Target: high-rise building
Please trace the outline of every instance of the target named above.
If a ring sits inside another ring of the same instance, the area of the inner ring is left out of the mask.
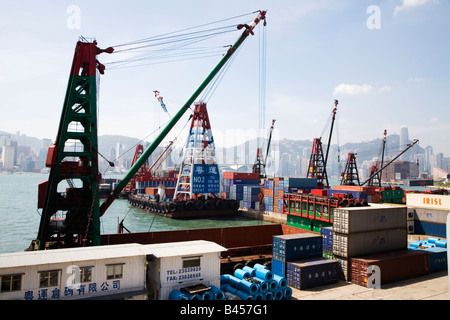
[[[14,168],[15,162],[15,148],[11,146],[3,146],[2,153],[3,169],[6,170],[11,170]]]
[[[402,152],[411,142],[409,139],[408,129],[406,126],[402,126],[401,128],[400,135],[400,141],[399,152]],[[401,160],[405,160],[409,161],[410,153],[408,149],[400,158]]]

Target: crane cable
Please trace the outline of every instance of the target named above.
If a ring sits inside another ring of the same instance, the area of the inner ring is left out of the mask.
[[[232,17],[219,20],[200,25],[191,27],[167,33],[160,35],[159,34],[159,37],[166,36],[173,34],[190,30],[203,27],[214,24],[243,17],[249,15],[259,12],[260,11],[254,11],[248,13]],[[145,38],[126,43],[120,44],[118,44],[112,47],[120,47],[125,46],[132,45],[145,42],[150,41],[154,39],[158,36],[152,36],[154,37]]]
[[[175,51],[193,44],[202,41],[227,33],[237,31],[237,24],[190,32],[185,31],[196,29],[210,25],[238,18],[255,13],[253,12],[200,25],[156,36],[146,38],[112,46],[115,48],[122,48],[113,52],[113,54],[128,52],[137,52],[148,48],[173,44],[173,46],[148,52],[132,57],[104,63],[110,69],[117,69],[126,67],[130,67],[130,63],[141,63],[136,65],[131,65],[131,67],[144,65],[162,63],[160,62],[149,63],[143,64],[142,62],[146,60],[155,59],[159,60],[166,59],[170,59],[164,62],[171,62],[216,56],[223,53],[223,46],[206,47],[196,48],[184,48],[184,53]]]

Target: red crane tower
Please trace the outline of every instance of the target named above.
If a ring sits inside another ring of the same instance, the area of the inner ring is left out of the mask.
[[[210,121],[205,103],[201,101],[196,103],[190,126],[189,135],[185,146],[174,197],[180,200],[185,199],[193,199],[202,196],[207,196],[218,197],[220,190],[220,178],[219,169],[215,159],[215,148]]]
[[[349,153],[348,155],[348,159],[343,173],[342,174],[341,185],[360,185],[359,177],[357,169],[355,153]]]
[[[318,188],[329,188],[328,175],[327,177],[326,167],[333,129],[338,102],[338,100],[334,101],[335,106],[332,112],[332,118],[330,132],[327,147],[326,154],[324,158],[321,138],[314,138],[313,145],[308,168],[307,178],[316,178]]]

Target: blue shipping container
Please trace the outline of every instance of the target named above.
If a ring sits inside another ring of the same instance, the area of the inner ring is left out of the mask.
[[[426,222],[418,220],[414,220],[414,231],[417,235],[418,234],[430,235],[443,238],[447,238],[446,233],[446,224],[442,224],[429,222]]]
[[[319,286],[338,282],[338,261],[324,258],[316,258],[293,262],[286,262],[286,274],[285,278],[287,278],[289,286],[296,288],[300,290]]]
[[[427,246],[416,247],[410,246],[409,249],[412,250],[420,250],[428,252],[429,260],[429,272],[434,272],[448,269],[447,254],[447,250],[446,248],[438,247],[425,247]]]
[[[322,236],[318,234],[308,233],[301,233],[299,234],[295,234],[275,236],[273,238],[273,258],[283,261],[296,261],[296,260],[314,257],[322,257]]]
[[[276,275],[283,277],[287,276],[286,275],[286,263],[283,261],[276,259],[273,258],[272,261],[271,271]]]
[[[283,187],[292,188],[316,188],[317,186],[317,179],[315,178],[284,178],[283,183]]]
[[[259,180],[255,180],[237,179],[231,179],[229,180],[230,185],[257,185],[259,184]]]
[[[324,227],[321,229],[321,233],[323,238],[323,250],[325,250],[331,252],[333,251],[333,246],[332,248],[333,243],[332,238],[332,227]]]

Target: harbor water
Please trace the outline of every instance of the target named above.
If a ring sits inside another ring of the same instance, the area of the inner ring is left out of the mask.
[[[6,253],[22,251],[28,248],[32,240],[36,239],[39,227],[41,209],[37,209],[38,186],[39,182],[48,179],[48,174],[32,173],[17,173],[13,174],[1,173],[0,178],[0,253]],[[132,206],[125,199],[116,199],[101,218],[101,234],[107,234],[116,233],[119,222],[124,218],[124,226],[132,232],[142,232],[200,228],[207,228],[264,224],[269,223],[259,220],[254,220],[240,216],[232,217],[218,217],[210,219],[199,219],[177,220],[155,215],[146,211]]]

